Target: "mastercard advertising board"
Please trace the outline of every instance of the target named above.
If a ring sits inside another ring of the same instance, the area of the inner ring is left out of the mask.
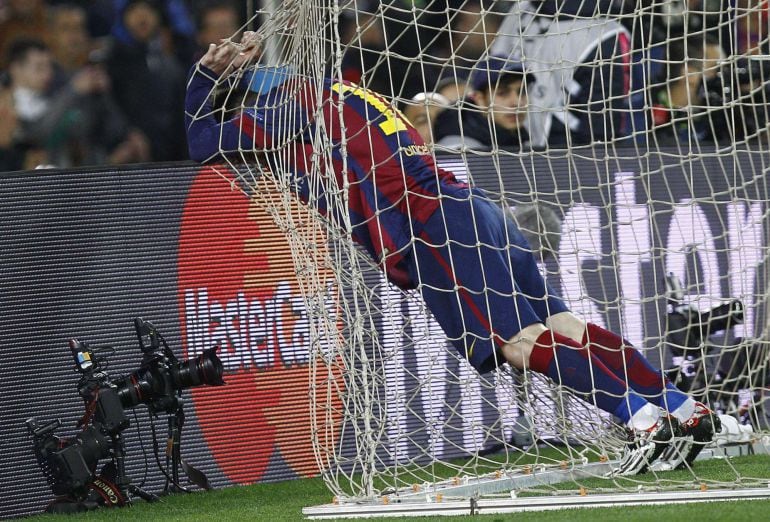
[[[223,167],[203,168],[195,178],[184,205],[179,237],[178,280],[181,329],[185,356],[192,357],[218,344],[227,384],[223,389],[202,387],[192,389],[192,398],[202,434],[221,470],[232,482],[244,484],[259,481],[272,461],[278,458],[299,476],[311,476],[318,473],[311,440],[313,420],[310,408],[310,370],[311,344],[310,325],[292,260],[291,245],[269,212],[292,213],[290,217],[311,227],[308,209],[295,202],[287,209],[268,204],[278,200],[275,189],[266,185],[261,187],[257,197],[252,197],[234,189],[235,175]],[[341,404],[316,404],[317,415],[325,416],[328,405],[336,412],[341,412]],[[324,234],[314,234],[313,239],[322,255],[326,247]],[[321,284],[333,282],[333,273],[320,271],[317,275]],[[324,384],[329,372],[319,371],[315,388]]]

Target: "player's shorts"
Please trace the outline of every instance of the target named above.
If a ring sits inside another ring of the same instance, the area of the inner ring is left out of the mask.
[[[464,189],[450,197],[442,197],[442,205],[418,232],[409,263],[410,276],[420,283],[420,289],[426,304],[453,344],[479,372],[491,371],[504,361],[498,349],[524,328],[568,309],[543,278],[527,242],[515,224],[498,205],[490,200],[481,191]]]

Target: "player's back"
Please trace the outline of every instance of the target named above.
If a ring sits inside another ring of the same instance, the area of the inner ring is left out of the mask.
[[[438,184],[440,180],[450,183],[457,183],[451,174],[436,167],[431,151],[411,124],[387,99],[378,94],[351,83],[326,80],[324,87],[324,115],[329,114],[325,125],[332,141],[340,147],[344,141],[349,168],[355,176],[357,182],[374,184],[381,193],[393,200],[401,200],[406,193],[413,192],[437,195],[439,191]]]

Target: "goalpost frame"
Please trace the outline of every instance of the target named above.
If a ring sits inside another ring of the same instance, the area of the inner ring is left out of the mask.
[[[557,484],[578,479],[602,477],[616,465],[617,460],[578,465],[570,469],[545,469],[534,465],[529,473],[514,473],[504,477],[502,472],[488,477],[472,477],[436,484],[427,492],[418,486],[371,500],[347,502],[343,499],[336,499],[333,503],[303,508],[303,515],[308,519],[373,518],[407,516],[443,516],[516,513],[581,508],[664,505],[743,500],[759,500],[770,499],[770,483],[765,488],[709,488],[705,483],[695,484],[689,489],[682,488],[674,491],[651,491],[640,486],[638,491],[622,493],[597,493],[581,488],[578,495],[557,495],[517,496],[517,490],[538,486]],[[747,443],[705,449],[695,460],[699,461],[755,454],[770,455],[770,436]],[[490,494],[495,495],[489,499],[483,497]]]

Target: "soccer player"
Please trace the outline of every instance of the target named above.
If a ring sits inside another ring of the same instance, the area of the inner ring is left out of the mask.
[[[310,167],[322,172],[324,191],[346,189],[352,236],[379,264],[391,282],[404,289],[419,288],[427,305],[455,347],[480,372],[490,371],[506,361],[516,368],[533,370],[551,378],[620,420],[638,433],[615,474],[631,475],[644,472],[672,441],[679,443],[675,466],[691,463],[704,444],[711,441],[719,420],[711,411],[673,386],[637,351],[617,335],[576,317],[546,284],[524,237],[500,206],[481,191],[457,180],[451,173],[437,167],[427,147],[411,124],[381,96],[349,83],[326,79],[320,85],[286,68],[257,68],[247,84],[254,103],[247,103],[229,119],[217,115],[211,96],[218,79],[245,65],[257,52],[253,33],[246,32],[243,46],[229,42],[210,47],[189,80],[186,101],[186,126],[191,159],[202,162],[253,150],[268,167],[287,160],[301,197],[326,212],[325,199],[310,192]],[[312,138],[320,133],[331,147],[331,164],[312,164],[314,154]]]

